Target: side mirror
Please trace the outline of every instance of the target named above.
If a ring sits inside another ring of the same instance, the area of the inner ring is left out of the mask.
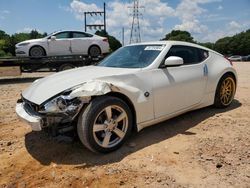
[[[55,41],[56,40],[56,36],[51,36],[50,40],[51,38],[51,41]]]
[[[164,63],[165,66],[176,66],[184,64],[183,58],[175,56],[171,56],[167,58]]]

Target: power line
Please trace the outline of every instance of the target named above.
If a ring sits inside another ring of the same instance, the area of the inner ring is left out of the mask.
[[[142,16],[142,15],[139,10],[140,9],[145,7],[143,7],[139,6],[139,0],[133,0],[133,7],[128,7],[132,9],[132,14],[131,14],[133,17],[131,28],[130,39],[130,44],[133,43],[137,43],[141,42],[140,25],[139,17]]]

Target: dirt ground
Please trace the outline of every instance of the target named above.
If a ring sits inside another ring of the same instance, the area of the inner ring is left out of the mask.
[[[23,75],[21,79],[0,80],[0,187],[87,187],[214,187],[250,187],[250,62],[233,63],[238,72],[239,81],[235,99],[230,107],[222,110],[209,107],[188,113],[154,126],[145,129],[138,133],[133,133],[126,144],[117,151],[106,155],[93,153],[84,148],[79,141],[74,141],[65,137],[52,138],[42,132],[32,132],[29,126],[18,120],[14,110],[16,101],[19,97],[22,90],[29,86],[33,80],[32,76],[41,76],[41,74],[36,74]]]

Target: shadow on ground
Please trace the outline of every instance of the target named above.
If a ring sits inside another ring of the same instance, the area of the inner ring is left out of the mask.
[[[14,84],[27,83],[33,82],[38,79],[42,78],[44,77],[26,77],[22,78],[8,78],[0,79],[0,84],[2,85],[6,84],[6,85],[10,84]]]
[[[241,104],[238,100],[234,100],[232,104],[228,108],[224,109],[217,109],[212,107],[208,107],[187,113],[177,117],[153,126],[146,128],[138,133],[133,133],[127,142],[132,142],[136,144],[136,146],[132,148],[126,144],[116,151],[108,154],[97,154],[85,149],[79,141],[74,142],[70,143],[59,142],[52,138],[49,138],[45,133],[41,132],[31,132],[25,135],[25,144],[28,152],[37,160],[44,165],[48,165],[52,162],[59,164],[66,164],[79,165],[83,168],[96,165],[100,165],[117,162],[121,160],[128,155],[141,149],[160,142],[169,138],[176,136],[178,134],[192,135],[196,134],[189,131],[187,131],[191,128],[198,125],[202,121],[219,113],[221,113],[239,108]]]

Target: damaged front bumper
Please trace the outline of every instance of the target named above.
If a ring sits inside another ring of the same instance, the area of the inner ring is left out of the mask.
[[[77,104],[72,103],[68,106],[64,106],[66,107],[62,110],[58,110],[60,109],[52,106],[50,106],[54,103],[47,103],[51,105],[47,105],[49,106],[44,105],[40,106],[33,103],[23,98],[19,99],[16,105],[16,112],[19,118],[24,121],[28,123],[31,127],[33,131],[40,131],[46,128],[50,127],[54,130],[59,131],[59,129],[64,128],[68,126],[71,126],[71,124],[77,115],[80,111],[83,105],[83,101],[78,100],[77,106],[73,106]],[[51,111],[54,110],[53,112]]]
[[[33,131],[41,131],[42,129],[43,122],[42,118],[33,114],[28,113],[25,109],[24,107],[24,103],[17,103],[16,106],[16,112],[19,118],[24,121],[28,123],[31,127]]]
[[[19,99],[16,106],[16,112],[19,117],[23,120],[30,124],[33,131],[40,131],[45,128],[50,127],[58,129],[62,128],[64,126],[71,126],[71,124],[75,119],[85,104],[90,103],[92,96],[104,95],[112,90],[118,89],[112,85],[104,82],[96,81],[91,82],[85,83],[67,90],[46,101],[39,105],[36,104],[28,100],[22,96],[22,99]]]

